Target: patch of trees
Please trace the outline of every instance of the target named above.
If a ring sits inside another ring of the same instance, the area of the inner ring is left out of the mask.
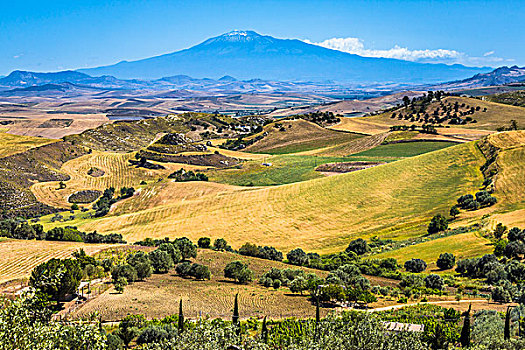
[[[279,261],[283,261],[283,254],[279,251],[273,247],[267,246],[258,246],[254,244],[249,243],[245,243],[239,250],[239,254],[243,255],[248,256],[256,257],[269,260]]]
[[[498,200],[487,191],[478,191],[475,195],[469,194],[460,196],[457,200],[456,210],[458,207],[465,210],[477,210],[483,207],[493,206]]]
[[[427,233],[432,234],[439,232],[444,231],[448,229],[448,221],[443,215],[439,214],[432,218],[427,228]]]
[[[104,235],[100,234],[95,231],[88,233],[80,231],[75,226],[57,227],[51,229],[46,232],[41,224],[29,224],[25,222],[19,222],[15,220],[2,220],[0,223],[0,236],[10,238],[30,240],[34,239],[38,240],[59,241],[69,241],[91,243],[126,243],[121,234],[116,234],[112,233]]]
[[[442,277],[436,274],[430,274],[424,277],[418,274],[407,274],[401,279],[400,286],[404,288],[404,294],[418,295],[425,294],[441,294],[444,287],[445,283]]]
[[[510,131],[517,130],[519,129],[516,120],[511,120],[508,126],[497,127],[499,128],[495,129],[499,132],[506,131]]]
[[[59,301],[63,301],[67,295],[74,294],[79,286],[83,275],[80,265],[75,259],[56,259],[54,258],[35,267],[32,271],[29,281],[29,285],[42,293],[49,296],[50,300]]]
[[[191,276],[199,280],[210,279],[211,275],[207,266],[189,262],[189,259],[196,258],[197,254],[196,246],[186,237],[182,237],[170,242],[168,239],[159,244],[157,248],[149,253],[139,252],[129,255],[126,259],[126,263],[115,266],[111,269],[112,280],[117,291],[122,292],[125,286],[138,280],[142,280],[148,277],[153,273],[162,274],[168,273],[170,269],[177,265],[176,269],[177,273],[183,277]]]
[[[93,208],[96,210],[93,217],[100,217],[104,216],[108,213],[112,205],[118,201],[133,196],[135,189],[132,187],[122,187],[120,190],[120,195],[115,198],[115,188],[111,187],[103,191],[102,195],[94,205]]]
[[[194,181],[208,181],[208,177],[204,174],[199,172],[196,173],[192,171],[187,171],[182,168],[178,170],[169,175],[168,178],[173,179],[177,182]]]
[[[455,256],[451,253],[441,253],[439,257],[436,262],[437,267],[441,269],[441,270],[445,270],[450,269],[455,266],[455,262],[456,260]]]
[[[317,124],[321,126],[326,126],[335,124],[340,123],[342,115],[333,113],[328,111],[329,112],[314,112],[306,114],[296,115],[292,117],[299,118]]]
[[[298,293],[303,294],[304,291],[309,290],[311,294],[315,294],[317,287],[323,283],[323,280],[314,273],[307,273],[301,269],[292,269],[288,268],[284,269],[272,268],[270,270],[263,274],[259,280],[259,283],[265,287],[278,289],[282,286],[288,286],[293,293]]]
[[[208,267],[204,265],[196,263],[192,263],[187,261],[183,261],[176,266],[176,273],[182,277],[192,277],[198,280],[207,280],[211,279],[211,273]]]
[[[427,266],[426,262],[421,259],[414,258],[409,260],[404,263],[404,267],[408,272],[419,273],[423,271],[427,268]]]
[[[263,134],[255,136],[251,138],[247,138],[247,136],[239,136],[238,138],[234,139],[229,139],[225,141],[225,142],[218,146],[219,148],[231,150],[241,150],[253,144],[258,141],[262,140],[266,135],[265,134],[267,133],[263,133]]]

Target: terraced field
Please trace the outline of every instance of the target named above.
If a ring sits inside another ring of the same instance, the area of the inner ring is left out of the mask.
[[[23,152],[28,149],[40,146],[54,142],[57,140],[30,136],[22,136],[10,134],[6,133],[4,130],[0,129],[0,158],[2,158],[14,154]]]
[[[70,257],[72,252],[82,248],[89,254],[92,254],[109,246],[110,245],[88,244],[73,242],[40,241],[14,240],[0,240],[0,256],[2,257],[0,261],[0,283],[11,280],[25,278],[29,277],[31,270],[39,264],[53,258],[66,258]]]
[[[147,209],[95,220],[67,222],[68,226],[78,224],[83,230],[122,233],[130,243],[147,237],[173,237],[185,235],[196,241],[200,236],[225,237],[235,248],[249,240],[274,246],[285,251],[297,247],[323,252],[328,252],[342,249],[352,238],[376,235],[393,238],[405,238],[423,233],[431,217],[437,213],[446,213],[459,195],[476,190],[481,185],[482,176],[478,168],[486,161],[472,142],[456,146],[357,172],[269,188],[255,188],[250,191],[231,191],[204,195],[194,200],[170,202]],[[137,198],[132,198],[129,205],[133,206]]]
[[[57,207],[69,207],[71,204],[67,202],[67,198],[73,193],[80,190],[87,190],[91,189],[102,190],[112,186],[118,189],[123,186],[133,186],[137,188],[142,180],[147,181],[155,180],[161,177],[163,177],[183,166],[182,165],[172,164],[165,164],[166,169],[162,170],[153,170],[141,168],[137,168],[128,162],[129,159],[134,159],[134,153],[114,153],[93,151],[93,153],[66,162],[60,170],[71,177],[70,181],[65,181],[66,185],[65,189],[58,190],[59,185],[58,182],[44,182],[35,184],[30,188],[39,201],[46,204]],[[93,166],[105,172],[103,176],[95,177],[88,175],[88,172]],[[186,170],[199,169],[199,167],[183,165]]]

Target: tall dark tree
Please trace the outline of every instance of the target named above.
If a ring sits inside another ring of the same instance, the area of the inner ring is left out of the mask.
[[[261,337],[264,343],[267,344],[268,342],[268,332],[267,325],[266,320],[267,322],[267,317],[265,316],[263,320],[261,333]]]
[[[509,307],[507,307],[505,319],[504,336],[504,340],[510,340],[510,332],[511,328],[510,319],[511,308]]]
[[[235,296],[234,303],[233,314],[232,318],[232,322],[234,325],[238,325],[239,321],[239,317],[238,300],[238,292]]]
[[[470,346],[470,338],[471,340],[470,331],[470,319],[471,303],[467,312],[465,315],[463,326],[461,331],[460,340],[461,345],[465,348],[469,346]]]
[[[182,333],[184,330],[184,325],[183,306],[183,302],[181,297],[179,305],[178,325],[178,329],[179,333]]]

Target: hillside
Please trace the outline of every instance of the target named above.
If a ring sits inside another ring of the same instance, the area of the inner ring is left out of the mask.
[[[451,124],[449,119],[441,124],[445,127],[437,127],[438,135],[451,137],[458,141],[475,140],[487,135],[501,127],[508,127],[511,119],[517,120],[518,125],[525,125],[525,108],[492,102],[473,98],[453,96],[447,96],[439,102],[435,101],[430,104],[421,115],[428,113],[431,117],[438,106],[442,112],[441,103],[448,108],[452,108],[457,102],[459,106],[465,106],[458,108],[462,111],[467,111],[466,107],[474,108],[474,112],[468,116],[477,122],[471,122],[464,124]],[[422,118],[418,121],[406,116],[410,113],[402,107],[397,110],[368,117],[356,118],[345,118],[338,124],[331,127],[335,129],[368,134],[378,134],[390,130],[390,127],[396,125],[403,125],[408,126],[415,125],[420,127],[424,123]],[[392,113],[396,113],[396,117],[392,119]],[[423,137],[436,137],[428,134]],[[399,114],[404,116],[400,119]]]
[[[399,239],[421,234],[425,229],[431,216],[438,212],[448,211],[455,198],[464,193],[479,188],[483,178],[478,168],[486,161],[473,143],[448,148],[357,172],[269,188],[254,188],[244,191],[233,191],[207,195],[192,200],[170,202],[146,209],[100,219],[80,219],[66,223],[80,226],[83,230],[122,233],[128,241],[135,241],[148,236],[161,237],[178,235],[183,232],[194,240],[204,235],[212,237],[224,237],[237,248],[249,238],[261,244],[269,244],[283,250],[299,247],[322,252],[338,250],[345,246],[351,238],[377,236]],[[128,201],[141,201],[141,193]],[[177,191],[178,184],[174,184],[172,190]]]
[[[245,148],[246,152],[275,154],[294,153],[331,146],[356,139],[361,137],[361,135],[345,132],[338,132],[321,127],[319,125],[300,119],[294,120],[285,120],[276,122],[266,126],[263,132],[268,133],[262,139]]]
[[[293,81],[325,81],[330,80],[347,83],[374,83],[379,82],[428,83],[455,80],[469,77],[473,74],[487,72],[488,68],[476,68],[459,65],[427,64],[384,58],[376,58],[364,57],[309,44],[299,40],[279,39],[249,31],[234,31],[207,40],[191,48],[159,56],[131,62],[123,61],[113,65],[95,68],[78,70],[93,76],[111,75],[121,79],[154,79],[176,75],[187,75],[198,78],[218,78],[228,75],[240,79],[263,79]]]
[[[505,93],[490,95],[483,98],[489,101],[504,104],[506,104],[514,106],[525,107],[525,89],[520,91],[508,92]]]
[[[20,153],[32,148],[48,144],[57,141],[55,140],[37,137],[25,136],[14,135],[3,132],[0,128],[0,158],[6,157],[18,153]]]

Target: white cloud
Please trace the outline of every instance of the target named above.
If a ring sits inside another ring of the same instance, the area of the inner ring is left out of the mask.
[[[460,51],[447,49],[429,49],[413,50],[397,45],[389,49],[372,49],[366,48],[364,43],[361,39],[352,37],[347,38],[333,38],[325,40],[321,42],[312,42],[308,40],[303,40],[307,43],[316,45],[331,49],[367,57],[375,57],[390,58],[423,63],[444,63],[451,64],[458,63],[468,65],[482,66],[487,65],[499,65],[506,61],[513,61],[493,56],[494,51],[490,51],[484,54],[483,57],[472,57]]]

